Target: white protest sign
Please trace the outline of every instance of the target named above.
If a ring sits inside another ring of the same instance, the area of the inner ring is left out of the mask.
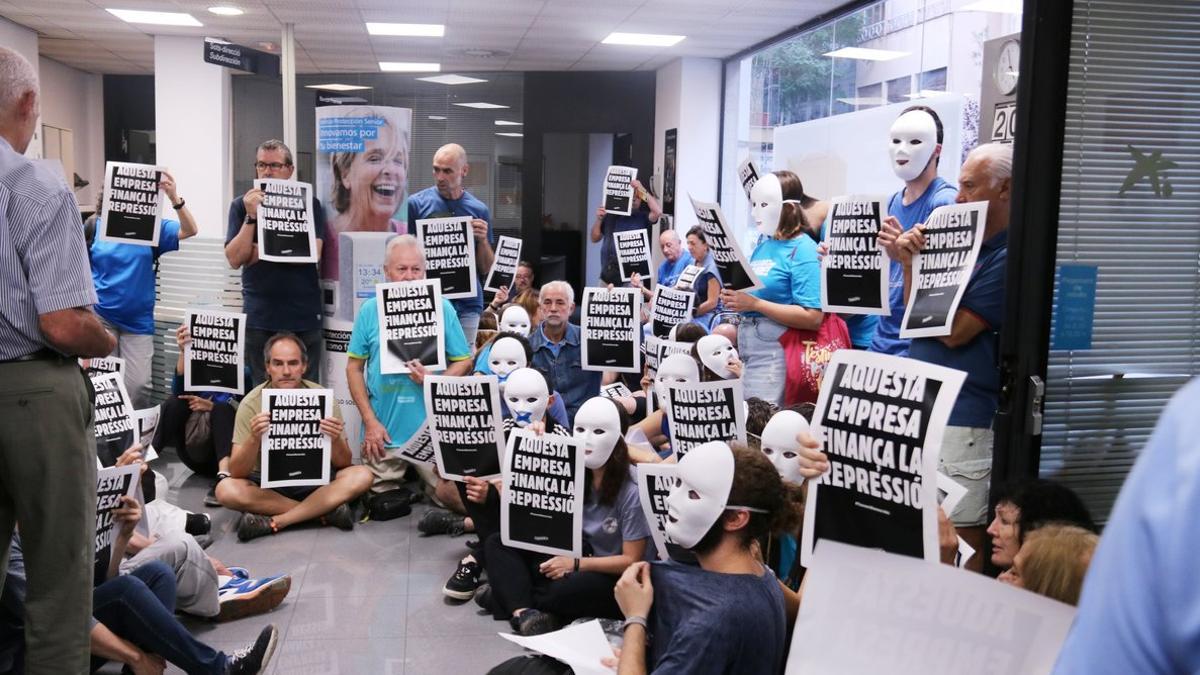
[[[431,466],[435,466],[434,448],[427,421],[415,432],[403,446],[393,451],[394,455],[409,462]]]
[[[502,287],[509,288],[511,298],[516,298],[512,287],[520,260],[523,243],[521,239],[501,235],[498,240],[492,266],[489,272],[483,290],[495,292]]]
[[[666,389],[663,401],[671,432],[671,447],[676,457],[680,459],[694,447],[713,440],[746,442],[743,384],[740,378],[707,382],[664,382]]]
[[[967,493],[967,489],[963,486],[949,477],[938,471],[937,476],[938,502],[945,513],[949,516],[960,501]]]
[[[572,437],[538,433],[514,428],[509,434],[503,464],[503,488],[501,492],[501,537],[504,545],[551,555],[561,555],[577,558],[583,554],[582,521],[585,468],[581,444]]]
[[[751,191],[754,185],[758,181],[760,175],[756,167],[751,159],[748,157],[737,166],[739,180],[749,201],[751,197]]]
[[[697,290],[695,284],[700,275],[704,271],[703,267],[695,265],[688,265],[679,276],[674,287],[680,290],[693,291]]]
[[[604,206],[606,213],[611,214],[628,216],[632,214],[634,190],[631,182],[636,179],[638,169],[630,167],[614,165],[609,167],[606,173],[604,185]]]
[[[614,671],[601,664],[603,659],[612,658],[614,653],[607,640],[598,620],[594,619],[584,623],[571,625],[557,631],[535,636],[526,637],[505,633],[498,633],[501,637],[532,651],[548,656],[569,666],[575,675],[613,675]]]
[[[600,389],[600,395],[612,399],[631,397],[633,392],[626,386],[624,382],[618,381],[607,385],[602,385]]]
[[[914,257],[912,265],[912,282],[901,326],[900,339],[907,339],[950,335],[955,314],[970,279],[982,244],[986,221],[988,201],[941,206],[934,210],[922,225],[927,244],[924,249]]]
[[[651,278],[653,272],[648,232],[644,229],[639,229],[613,232],[614,246],[622,281],[630,281],[635,273],[639,275],[643,283],[647,283]]]
[[[203,311],[188,310],[185,315],[184,324],[189,327],[190,340],[184,347],[184,391],[208,391],[243,394],[245,385],[244,351],[246,326],[246,314],[207,310]]]
[[[651,324],[651,334],[661,339],[669,338],[671,328],[677,325],[688,322],[692,319],[695,297],[695,293],[691,291],[684,291],[659,285],[655,289],[653,296],[650,316]]]
[[[642,295],[640,289],[615,287],[611,289],[596,287],[585,287],[580,324],[581,329],[582,369],[619,372],[641,372],[641,339],[642,335],[641,312]]]
[[[718,204],[699,201],[689,195],[695,214],[704,233],[706,241],[719,274],[724,289],[749,291],[764,286],[749,264]]]
[[[133,410],[133,418],[138,432],[139,442],[143,448],[143,459],[148,462],[158,458],[158,454],[152,443],[159,422],[160,408],[156,406],[152,408]]]
[[[477,274],[475,260],[475,243],[470,216],[416,220],[417,236],[423,247],[426,263],[426,278],[440,280],[440,289],[443,297],[450,299],[473,298],[477,296]]]
[[[106,373],[90,377],[95,394],[94,409],[94,433],[98,457],[102,459],[105,465],[110,465],[138,440],[138,435],[130,398],[121,375],[117,373]]]
[[[883,221],[887,216],[885,196],[839,196],[831,201],[829,225],[826,229],[824,240],[828,250],[821,260],[821,298],[823,311],[847,314],[890,315],[889,290],[890,259],[876,241]]]
[[[313,188],[311,184],[296,181],[279,179],[255,179],[254,187],[264,193],[263,200],[258,207],[257,226],[257,244],[259,259],[278,263],[315,263],[319,260],[313,208]]]
[[[109,373],[117,373],[123,375],[125,371],[126,364],[123,358],[113,356],[103,357],[86,358],[77,359],[80,365],[89,377],[100,374]]]
[[[99,239],[146,246],[158,246],[160,235],[162,192],[158,186],[165,168],[135,163],[107,162],[103,190],[103,204],[100,216],[100,229],[97,235]]]
[[[486,479],[501,475],[500,456],[504,448],[503,426],[501,417],[498,378],[494,375],[481,375],[458,377],[428,375],[424,381],[424,397],[429,428],[434,447],[436,464],[440,475],[447,480],[462,481],[466,475]]]
[[[376,307],[379,324],[380,366],[382,374],[410,373],[407,363],[412,360],[418,360],[430,370],[438,371],[446,369],[444,317],[440,282],[434,278],[380,284],[376,286]]]
[[[133,497],[138,486],[141,466],[138,462],[119,467],[98,468],[96,490],[96,522],[94,571],[95,579],[98,583],[107,579],[107,572],[117,553],[113,548],[114,530],[117,525],[112,512],[120,506],[120,501],[123,496]]]
[[[333,392],[328,389],[264,389],[262,393],[263,411],[271,417],[267,432],[262,436],[260,464],[261,486],[265,488],[327,485],[331,478],[330,472],[332,439],[320,430],[321,419],[332,416]]]

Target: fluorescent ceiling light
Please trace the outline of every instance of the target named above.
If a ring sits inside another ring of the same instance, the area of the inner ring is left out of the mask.
[[[454,103],[455,106],[477,109],[506,109],[511,106],[483,102],[472,102],[470,103]]]
[[[440,72],[440,64],[436,63],[410,62],[380,62],[379,65],[382,72]]]
[[[369,34],[381,36],[428,37],[443,37],[445,28],[443,24],[422,24],[367,22],[366,27]]]
[[[349,91],[368,90],[373,88],[369,86],[334,83],[327,83],[329,84],[306,85],[307,88],[322,90],[344,92]]]
[[[670,47],[684,40],[686,36],[676,35],[612,32],[602,40],[602,44],[660,47]]]
[[[459,85],[475,83],[487,82],[486,79],[475,78],[454,74],[447,74],[443,75],[416,78],[417,80],[448,85]]]
[[[497,126],[520,126],[524,124],[522,122],[518,122],[503,120],[495,120],[494,124]]]
[[[921,90],[921,92],[905,94],[904,96],[909,99],[928,98],[939,96],[943,96],[947,94],[947,92],[939,90]]]
[[[837,101],[850,105],[859,106],[877,106],[887,104],[886,100],[881,97],[850,97],[848,98],[838,98]]]
[[[962,12],[987,12],[1011,14],[1022,14],[1023,10],[1023,5],[1022,0],[978,0],[955,10]]]
[[[523,137],[523,133],[509,132],[496,132],[496,136],[513,137]]]
[[[109,13],[129,23],[177,26],[190,26],[199,27],[203,25],[188,13],[116,9],[106,8]]]
[[[209,12],[217,15],[226,16],[239,16],[245,13],[243,10],[239,8],[231,6],[213,6],[208,8]]]
[[[427,119],[432,120],[443,121],[447,119],[447,117],[446,116],[434,115],[429,115]]]
[[[842,47],[844,48],[822,54],[827,57],[853,59],[872,61],[888,61],[907,56],[909,52],[856,47]]]

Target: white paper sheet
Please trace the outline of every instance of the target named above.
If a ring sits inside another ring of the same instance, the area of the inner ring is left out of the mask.
[[[526,637],[503,633],[500,636],[525,648],[545,655],[560,661],[572,668],[576,675],[612,675],[614,671],[602,664],[602,659],[614,657],[614,654],[597,619],[585,623],[572,625],[557,631],[537,636]]]

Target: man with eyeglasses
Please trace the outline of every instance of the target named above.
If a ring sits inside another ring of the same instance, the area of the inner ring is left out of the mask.
[[[260,190],[253,189],[234,199],[230,206],[225,248],[225,255],[232,269],[242,269],[242,287],[244,311],[247,315],[245,351],[253,382],[247,384],[248,389],[265,380],[264,346],[273,335],[283,332],[294,333],[303,341],[308,355],[308,366],[303,378],[315,382],[319,381],[322,344],[322,318],[323,308],[317,263],[279,263],[259,260],[256,241],[258,208],[265,194]],[[294,172],[293,155],[286,144],[278,140],[267,140],[256,149],[255,174],[258,179],[290,179]],[[313,206],[318,258],[326,235],[325,210],[314,196]]]

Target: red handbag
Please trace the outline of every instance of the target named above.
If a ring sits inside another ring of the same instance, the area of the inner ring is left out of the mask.
[[[788,328],[779,340],[784,352],[786,371],[784,402],[786,406],[816,402],[824,372],[835,351],[852,347],[847,324],[839,315],[826,312],[821,325],[816,331]]]

